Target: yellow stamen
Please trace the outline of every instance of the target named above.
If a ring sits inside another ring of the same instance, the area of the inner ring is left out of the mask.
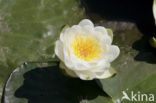
[[[89,36],[86,37],[82,35],[77,35],[79,36],[76,36],[72,43],[72,48],[73,52],[75,55],[76,56],[81,59],[89,62],[92,62],[100,58],[101,56],[101,54],[103,51],[101,47],[101,43],[98,42],[97,39],[93,38],[95,37]]]

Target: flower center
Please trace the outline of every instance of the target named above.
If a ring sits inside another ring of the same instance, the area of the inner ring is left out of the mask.
[[[95,61],[96,60],[101,57],[101,54],[103,51],[101,47],[101,43],[98,42],[97,39],[93,38],[95,37],[89,36],[86,37],[82,35],[78,35],[80,36],[76,36],[72,43],[72,49],[75,56],[86,61],[91,62]]]

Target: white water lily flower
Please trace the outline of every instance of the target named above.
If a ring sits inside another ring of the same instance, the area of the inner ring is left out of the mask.
[[[66,71],[67,74],[73,77],[78,77],[83,80],[91,80],[95,78],[101,79],[110,77],[115,73],[113,69],[110,67],[110,63],[118,57],[120,51],[118,47],[114,45],[111,45],[112,41],[112,36],[110,31],[105,28],[101,26],[96,26],[94,27],[93,23],[89,20],[88,19],[84,19],[77,25],[72,26],[71,28],[67,28],[65,29],[61,32],[59,40],[56,41],[55,52],[55,53],[61,61],[60,66],[62,68]]]

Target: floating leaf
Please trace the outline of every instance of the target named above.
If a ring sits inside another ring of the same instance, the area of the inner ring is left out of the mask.
[[[112,67],[114,67],[115,68],[117,72],[115,76],[111,78],[101,80],[103,90],[109,95],[113,98],[114,101],[119,100],[123,97],[122,91],[126,91],[129,95],[131,92],[131,91],[135,91],[137,94],[139,90],[142,93],[149,93],[147,94],[153,93],[155,96],[156,90],[156,77],[155,79],[156,73],[156,57],[153,51],[153,50],[150,49],[150,45],[145,45],[148,44],[148,39],[141,39],[141,43],[139,42],[141,37],[141,33],[139,31],[136,27],[136,25],[132,25],[134,26],[130,29],[128,29],[128,28],[121,31],[120,29],[116,28],[114,28],[114,34],[115,34],[113,43],[118,45],[120,49],[121,52],[117,60],[116,60],[112,63]],[[106,22],[102,24],[104,25],[111,26],[106,24],[110,24],[109,21]],[[133,101],[126,101],[122,103],[130,103]],[[140,52],[136,51],[135,49],[138,49],[142,51]],[[131,24],[124,22],[127,26]],[[120,24],[117,25],[120,26]],[[115,21],[114,24],[116,23]],[[150,91],[149,89],[150,87]]]
[[[4,103],[30,103],[28,102],[35,103],[103,103],[101,102],[108,103],[112,103],[111,99],[102,91],[96,83],[95,81],[83,81],[79,79],[71,78],[67,77],[63,75],[62,74],[57,64],[59,63],[25,63],[13,71],[8,80],[5,88],[4,95]]]
[[[9,74],[18,66],[22,64],[23,62],[28,61],[55,61],[53,49],[54,47],[54,42],[57,38],[63,26],[67,24],[69,25],[73,25],[78,23],[83,17],[84,19],[84,13],[83,8],[80,7],[80,3],[78,1],[74,0],[30,0],[32,1],[24,0],[0,0],[0,96],[1,98],[2,91],[4,84],[8,78]]]

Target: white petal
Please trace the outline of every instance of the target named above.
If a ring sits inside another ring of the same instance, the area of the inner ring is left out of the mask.
[[[112,41],[111,37],[107,35],[103,35],[100,40],[102,43],[109,44],[109,46],[112,42]],[[97,36],[98,36],[98,35],[97,34]]]
[[[110,69],[110,63],[104,62],[102,62],[96,65],[95,66],[94,68],[90,69],[90,71],[95,72],[103,72],[107,70],[109,67]]]
[[[63,46],[63,45],[61,41],[59,40],[58,39],[55,43],[55,53],[58,57],[60,59],[63,61],[64,61]]]
[[[94,28],[93,27],[89,25],[84,25],[86,26],[83,26],[81,33],[82,34],[87,36],[90,35],[94,34]]]
[[[100,32],[104,35],[108,35],[107,32],[107,31],[104,27],[100,26],[96,26],[94,29],[96,30],[94,31],[99,31]]]
[[[64,62],[67,67],[72,70],[87,70],[92,66],[90,65],[89,64],[89,63],[83,60],[76,57],[72,52],[72,50],[70,46],[68,45],[67,47],[64,43],[63,54],[64,52]]]
[[[71,52],[73,51],[67,48],[64,48],[63,53],[64,51],[64,62],[67,68],[74,71],[75,70],[87,70],[90,68],[90,64],[89,66],[87,61],[86,63],[85,61],[78,58],[74,56],[75,55]]]
[[[65,30],[61,32],[60,36],[60,40],[63,41],[66,34],[64,33],[70,30],[70,28],[69,28],[65,29]]]
[[[61,33],[60,38],[61,41],[66,43],[67,42],[72,41],[70,40],[74,39],[75,35],[77,35],[81,33],[81,31],[82,31],[80,26],[79,25],[75,25],[70,28],[65,29],[67,30],[63,30],[65,31]]]
[[[94,27],[94,25],[89,19],[85,19],[83,20],[78,24],[83,27],[84,26],[88,25],[92,27]]]
[[[74,71],[71,70],[67,68],[63,62],[60,62],[60,67],[65,70],[67,74],[73,77],[77,77],[77,76]]]
[[[105,71],[106,72],[100,73],[96,73],[96,78],[101,79],[108,78],[115,74],[117,72],[112,68],[110,66],[110,68]]]
[[[60,40],[62,40],[64,35],[65,31],[69,30],[71,28],[67,25],[65,26],[64,26],[60,33]]]
[[[87,69],[91,68],[91,65],[88,64],[90,63],[78,58],[72,53],[70,55],[70,59],[71,59],[74,66],[74,67],[70,69],[75,70],[83,70],[81,71],[85,70],[89,70]]]
[[[101,26],[97,26],[94,29],[97,33],[94,34],[97,34],[97,36],[99,36],[100,39],[103,40],[103,42],[105,42],[105,43],[110,44],[112,43],[112,39],[109,34],[108,34],[107,29]],[[98,32],[100,32],[100,34]],[[101,35],[100,35],[101,34]]]
[[[76,75],[79,77],[81,78],[79,79],[86,80],[91,80],[95,78],[96,76],[96,74],[92,72],[88,71],[75,71]]]
[[[95,26],[95,31],[101,32],[103,35],[106,35],[110,37],[112,43],[113,39],[112,40],[113,37],[112,36],[114,35],[110,34],[112,35],[108,34],[111,33],[107,31],[109,30],[110,32],[110,29],[106,29],[106,28],[101,26],[97,26],[96,28]],[[112,34],[112,31],[111,32]]]
[[[119,46],[111,45],[109,48],[109,49],[106,54],[105,57],[106,61],[111,62],[115,60],[119,55],[120,51],[118,47]]]
[[[106,34],[102,34],[102,32],[97,31],[93,30],[92,34],[90,35],[92,35],[100,42],[105,45],[105,44],[109,44],[109,46],[112,42],[112,40],[110,36]]]
[[[65,67],[72,69],[70,68],[74,68],[74,65],[71,59],[71,55],[69,54],[71,54],[68,48],[64,47],[63,51],[64,55],[64,64],[67,66]]]
[[[77,25],[75,25],[70,28],[71,32],[75,33],[76,31],[76,33],[81,31],[81,26]]]

